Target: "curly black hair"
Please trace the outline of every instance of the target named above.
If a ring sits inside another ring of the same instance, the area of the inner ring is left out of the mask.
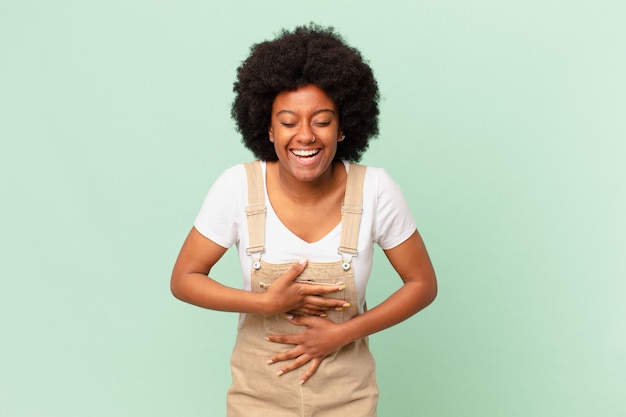
[[[312,23],[307,26],[300,26],[291,32],[283,29],[275,39],[252,45],[250,55],[237,70],[237,78],[234,84],[235,99],[232,104],[231,114],[237,125],[237,130],[242,134],[244,144],[259,160],[274,161],[278,159],[273,146],[268,137],[273,102],[278,94],[284,91],[291,91],[308,84],[314,84],[323,90],[333,101],[338,108],[340,125],[346,139],[338,143],[335,159],[358,162],[368,147],[370,138],[378,135],[378,110],[379,90],[371,68],[364,60],[358,50],[346,44],[342,37],[331,27],[323,27]]]

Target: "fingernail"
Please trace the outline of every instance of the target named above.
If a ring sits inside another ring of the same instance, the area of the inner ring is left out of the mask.
[[[320,317],[324,318],[328,316],[327,315],[326,313],[322,313],[321,315],[320,313]]]
[[[265,337],[263,338],[267,341],[271,341],[269,337]]]
[[[284,371],[283,370],[279,370],[276,374],[277,377],[278,375],[278,377],[282,375],[283,373],[284,375]]]
[[[271,359],[268,359],[266,362],[267,365],[272,364],[275,362]]]
[[[289,320],[290,320],[294,318],[294,315],[290,314],[286,314],[288,315],[285,315],[285,318]]]
[[[337,289],[340,290],[344,290],[346,287],[345,283],[344,285],[342,285]]]
[[[304,380],[299,380],[299,385],[303,385],[306,381]]]
[[[307,263],[307,258],[302,258],[298,263],[301,265],[303,265]]]
[[[346,307],[346,308],[351,306],[351,304],[350,303],[346,303],[341,307]]]
[[[336,311],[343,311],[343,307],[337,307],[333,309]]]

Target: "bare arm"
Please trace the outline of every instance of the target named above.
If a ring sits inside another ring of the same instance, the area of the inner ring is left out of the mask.
[[[409,239],[400,245],[384,252],[403,282],[403,286],[395,292],[383,302],[369,311],[345,323],[344,329],[348,342],[367,336],[392,326],[403,321],[428,306],[435,299],[437,292],[437,286],[435,273],[423,242],[417,231]]]
[[[197,306],[209,309],[224,311],[259,314],[275,314],[293,310],[316,311],[324,311],[341,305],[344,301],[315,296],[337,291],[339,286],[324,288],[319,286],[295,283],[295,279],[306,267],[306,261],[297,263],[271,285],[267,292],[261,294],[233,288],[223,285],[209,277],[212,268],[224,254],[227,249],[215,243],[192,228],[182,247],[172,273],[170,287],[174,296],[181,300]]]
[[[295,344],[294,348],[286,352],[278,354],[271,358],[271,362],[294,360],[281,368],[280,374],[291,371],[311,361],[311,364],[303,376],[301,384],[311,377],[317,369],[323,358],[344,345],[392,326],[410,317],[430,304],[436,296],[437,285],[434,271],[422,239],[416,231],[411,237],[401,244],[384,252],[403,282],[403,286],[376,307],[345,322],[337,324],[317,317],[294,317],[291,321],[298,324],[307,326],[307,330],[299,335],[285,335],[269,336],[272,342]]]

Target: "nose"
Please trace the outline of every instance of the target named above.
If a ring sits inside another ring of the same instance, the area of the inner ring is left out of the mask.
[[[303,123],[298,131],[297,136],[298,141],[302,142],[303,143],[309,143],[313,140],[314,134],[309,124],[305,123]]]

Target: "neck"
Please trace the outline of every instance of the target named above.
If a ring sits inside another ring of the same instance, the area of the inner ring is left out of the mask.
[[[327,195],[335,188],[337,181],[336,169],[341,168],[342,162],[333,162],[325,172],[319,177],[311,181],[302,181],[298,180],[281,168],[280,163],[276,163],[272,164],[274,169],[276,184],[280,188],[282,193],[294,201],[303,204],[310,204],[320,200],[320,197]]]

